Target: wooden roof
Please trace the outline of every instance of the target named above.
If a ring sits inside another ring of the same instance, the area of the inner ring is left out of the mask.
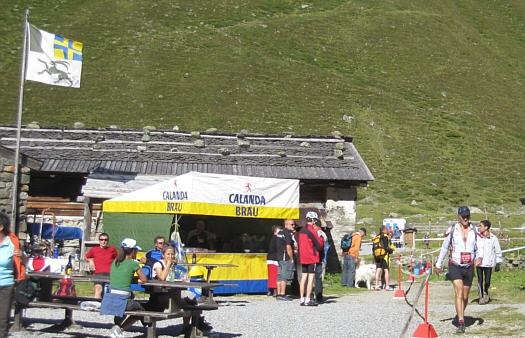
[[[50,172],[83,173],[100,173],[124,175],[178,175],[191,171],[252,176],[321,180],[348,181],[362,184],[374,179],[352,142],[352,138],[347,136],[310,136],[243,134],[226,134],[210,132],[185,132],[169,130],[91,129],[57,128],[42,128],[34,129],[22,127],[21,153],[42,162],[39,171]],[[13,150],[16,146],[16,126],[0,126],[0,145]]]

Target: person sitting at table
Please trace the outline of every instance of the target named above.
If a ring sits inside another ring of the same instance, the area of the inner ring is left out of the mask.
[[[154,264],[161,259],[163,251],[163,249],[166,245],[166,241],[165,237],[161,236],[156,236],[154,239],[154,248],[146,252],[146,254],[140,258],[140,263],[142,263],[151,266],[152,268]]]
[[[136,240],[130,238],[126,238],[122,240],[118,255],[111,265],[110,279],[110,283],[108,292],[104,294],[101,305],[100,312],[101,315],[111,315],[115,316],[115,322],[117,325],[112,326],[111,337],[119,337],[123,335],[122,331],[130,328],[133,323],[140,318],[135,316],[130,316],[124,320],[124,311],[138,311],[143,310],[142,305],[133,299],[133,295],[130,290],[130,287],[135,271],[138,275],[139,283],[143,283],[147,282],[147,277],[139,266],[138,262],[135,260],[137,251],[142,249],[137,244]]]
[[[180,272],[183,271],[187,273],[187,269],[177,265],[177,260],[175,256],[175,250],[173,246],[167,244],[162,251],[162,258],[153,265],[152,279],[163,280],[163,281],[168,280],[169,275],[172,268],[177,279],[181,278]],[[145,309],[149,311],[164,311],[169,306],[169,293],[165,291],[161,291],[154,287],[150,293],[150,297],[148,301],[145,305]],[[191,305],[196,305],[197,303],[194,293],[187,290],[181,290],[182,307],[184,304]],[[199,329],[203,331],[209,331],[212,327],[205,320],[202,315],[199,321]],[[183,320],[185,328],[189,326],[190,317],[184,317]]]
[[[186,245],[188,247],[196,247],[210,249],[215,250],[215,234],[212,233],[206,230],[206,224],[204,220],[200,219],[196,220],[195,229],[191,230],[187,236]],[[207,245],[207,247],[199,246],[191,246],[194,245],[199,245],[200,242],[203,245]],[[199,234],[201,238],[199,241]]]
[[[101,233],[98,238],[99,241],[99,245],[91,248],[85,256],[89,263],[89,270],[97,276],[110,276],[111,265],[114,260],[117,256],[117,249],[113,246],[109,246],[109,235],[106,233]],[[105,283],[101,282],[94,282],[94,298],[102,298],[102,294]]]
[[[152,271],[152,279],[163,280],[167,280],[171,269],[177,262],[175,256],[175,251],[173,246],[167,244],[162,250],[162,258],[154,263]],[[168,307],[169,300],[169,296],[168,292],[156,290],[154,287],[150,294],[149,301],[145,304],[145,308],[150,311],[162,311]]]

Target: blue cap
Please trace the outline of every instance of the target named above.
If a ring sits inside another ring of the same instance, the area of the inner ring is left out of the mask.
[[[461,206],[458,210],[458,214],[461,216],[465,217],[470,216],[470,209],[466,206]]]

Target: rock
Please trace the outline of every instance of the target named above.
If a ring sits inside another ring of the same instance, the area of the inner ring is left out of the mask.
[[[200,139],[198,139],[194,141],[193,145],[198,148],[203,148],[205,147],[205,143],[204,140]]]
[[[172,130],[177,131],[179,131],[179,129],[178,125],[175,125],[172,129]]]
[[[209,133],[214,133],[218,131],[218,129],[216,128],[209,128],[205,131]]]
[[[34,121],[32,122],[30,122],[27,126],[27,128],[34,129],[40,129],[40,124],[39,126],[38,122]]]
[[[353,116],[349,116],[345,114],[342,119],[344,119],[342,120],[348,123],[351,123],[354,118]]]
[[[504,212],[500,210],[501,211],[496,211],[496,215],[504,215]]]
[[[363,218],[361,219],[356,223],[361,224],[372,224],[373,222],[373,218]]]
[[[389,218],[397,218],[400,216],[396,213],[392,212],[389,214]]]
[[[150,125],[143,127],[143,130],[146,131],[146,130],[148,131],[152,130],[156,130],[156,127],[154,126],[148,126]]]
[[[75,122],[73,126],[76,129],[83,129],[85,127],[84,123],[80,122]]]
[[[191,134],[192,137],[195,138],[200,138],[200,132],[198,131],[192,131]]]
[[[143,141],[141,142],[149,142],[151,140],[151,136],[150,135],[146,133],[146,134],[143,135],[141,140]]]
[[[413,206],[417,206],[418,204],[416,200],[412,200],[411,205]]]
[[[301,142],[300,147],[310,147],[310,143],[306,142]]]
[[[447,97],[447,92],[441,92],[441,96],[446,97]]]
[[[344,142],[339,142],[335,144],[335,148],[340,150],[344,150],[345,149],[345,145]]]
[[[226,156],[230,154],[230,150],[227,148],[219,148],[218,151],[221,155]]]
[[[342,138],[342,133],[336,130],[331,133],[333,137],[338,138]]]
[[[338,149],[335,149],[334,152],[334,157],[339,158],[337,159],[342,159],[344,158],[344,154],[342,150]]]
[[[281,151],[277,153],[280,157],[286,157],[286,153],[283,151]]]
[[[115,125],[111,125],[110,124],[109,129],[120,129],[119,126]]]
[[[484,212],[480,209],[476,207],[470,207],[471,214],[472,213],[479,214],[483,214]]]
[[[147,149],[147,147],[146,146],[138,145],[137,147],[137,151],[142,152],[146,151]]]
[[[237,142],[238,146],[241,147],[247,148],[250,147],[250,142],[247,140],[242,139],[238,139]]]

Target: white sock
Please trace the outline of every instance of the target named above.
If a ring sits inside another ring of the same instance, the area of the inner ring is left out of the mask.
[[[303,302],[307,303],[310,302],[310,298],[309,297],[305,297],[305,301]]]
[[[303,303],[305,298],[303,297],[301,297],[300,300],[301,303]]]

